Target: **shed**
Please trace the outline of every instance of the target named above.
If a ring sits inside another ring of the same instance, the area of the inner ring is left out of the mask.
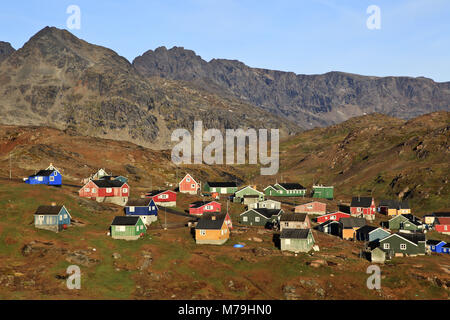
[[[313,248],[315,241],[311,229],[286,229],[281,230],[280,239],[281,251],[304,252],[308,252]]]

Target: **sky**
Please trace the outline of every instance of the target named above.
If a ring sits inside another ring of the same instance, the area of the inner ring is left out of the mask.
[[[450,0],[279,0],[275,1],[257,0],[159,0],[20,0],[16,1],[0,1],[0,41],[10,42],[17,50],[33,35],[46,26],[53,26],[68,30],[80,38],[92,43],[110,48],[131,61],[148,50],[163,46],[170,48],[177,46],[193,50],[204,59],[208,61],[214,58],[234,59],[239,60],[252,67],[289,71],[299,74],[318,74],[335,71],[377,76],[423,76],[439,82],[450,81]],[[67,21],[71,13],[66,13],[69,5],[76,5],[81,9],[80,29],[69,29]],[[379,8],[379,19],[373,19],[374,11],[367,11],[372,4]],[[378,23],[379,29],[368,29],[367,20]]]

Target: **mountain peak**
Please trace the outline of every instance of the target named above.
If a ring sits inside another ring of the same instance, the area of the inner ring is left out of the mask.
[[[9,42],[6,42],[0,41],[0,63],[7,58],[13,53],[15,52],[15,50],[11,45]]]

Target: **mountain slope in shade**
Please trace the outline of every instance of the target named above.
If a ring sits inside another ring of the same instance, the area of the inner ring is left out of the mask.
[[[67,129],[91,136],[130,141],[146,146],[157,148],[167,148],[170,143],[171,131],[176,128],[192,129],[194,120],[204,120],[204,126],[210,128],[237,128],[241,127],[272,128],[281,128],[281,134],[299,131],[295,125],[263,111],[255,113],[254,106],[243,103],[237,99],[225,99],[212,94],[189,88],[175,81],[157,79],[149,80],[142,77],[128,61],[111,50],[100,46],[93,45],[76,37],[68,31],[55,28],[46,27],[31,38],[23,47],[12,54],[0,65],[0,121],[6,124],[47,126],[62,129]]]
[[[0,41],[0,63],[8,57],[13,53],[15,52],[15,50],[11,45],[10,43],[6,42]]]
[[[324,126],[341,122],[351,117],[376,112],[405,119],[413,118],[422,114],[440,110],[450,110],[450,82],[438,83],[426,78],[396,77],[373,77],[337,72],[332,72],[320,75],[298,75],[293,73],[248,67],[241,62],[234,60],[214,59],[207,62],[193,52],[177,46],[169,50],[162,46],[154,51],[150,50],[135,59],[133,64],[140,73],[147,77],[156,76],[170,79],[187,81],[193,85],[223,95],[230,95],[259,106],[272,113],[284,116],[305,128]]]

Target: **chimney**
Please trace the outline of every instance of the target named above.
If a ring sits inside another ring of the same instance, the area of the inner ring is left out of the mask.
[[[52,207],[55,207],[56,205],[55,201],[54,203],[53,201],[51,204]]]

